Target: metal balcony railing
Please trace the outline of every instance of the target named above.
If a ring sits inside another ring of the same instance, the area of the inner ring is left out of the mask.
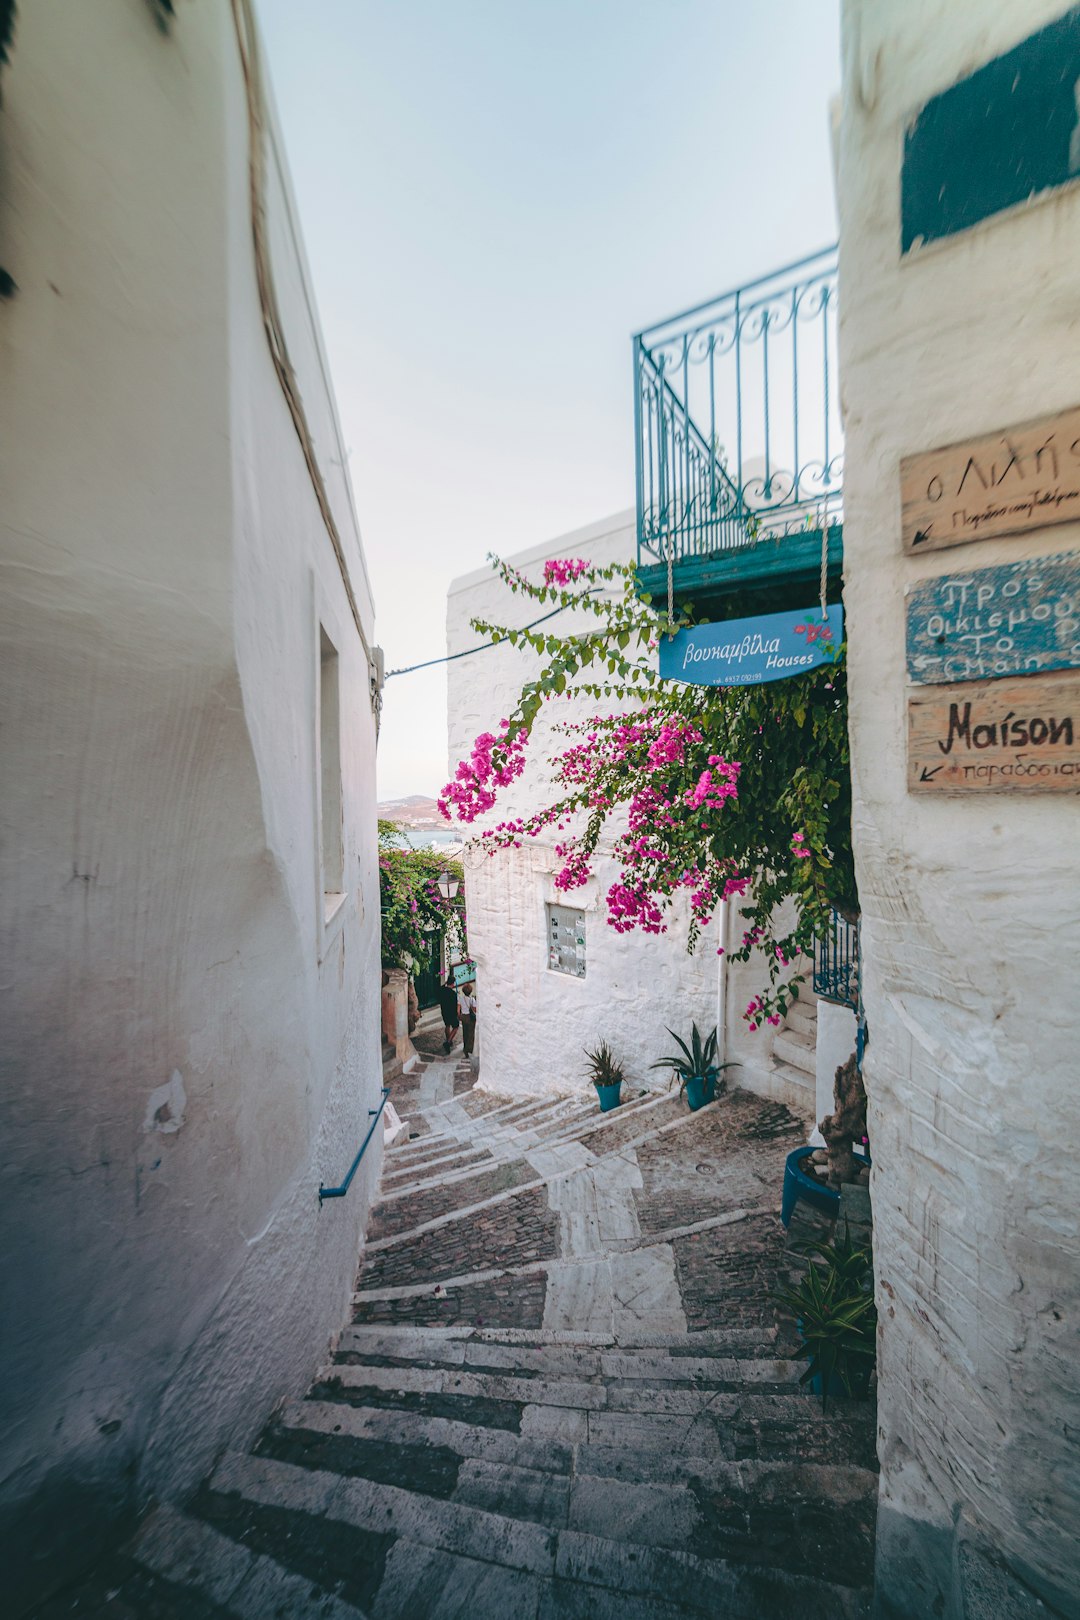
[[[764,537],[839,522],[842,492],[843,446],[837,383],[837,254],[835,246],[637,333],[634,339],[636,464],[639,563],[647,566],[726,551]]]
[[[815,941],[813,976],[813,987],[816,994],[830,1001],[847,1006],[857,1013],[859,997],[859,933],[857,923],[850,923],[837,912],[833,910],[831,927],[825,938]]]

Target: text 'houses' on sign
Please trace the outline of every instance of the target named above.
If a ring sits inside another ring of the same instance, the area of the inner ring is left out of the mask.
[[[661,637],[659,649],[659,673],[662,678],[713,686],[737,686],[761,684],[798,675],[834,661],[843,638],[843,609],[831,604],[825,619],[817,608],[695,626],[678,632],[674,637]]]

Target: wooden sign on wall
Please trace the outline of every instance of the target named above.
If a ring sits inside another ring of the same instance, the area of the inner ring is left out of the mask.
[[[907,588],[907,671],[912,682],[919,684],[1006,677],[1080,666],[1080,551],[1012,562],[918,581]]]
[[[1021,680],[962,683],[946,687],[928,688],[908,700],[908,789],[913,792],[1080,792],[1080,674],[1030,676]]]
[[[1080,519],[1080,406],[1021,426],[901,459],[902,539],[905,553],[917,554],[1002,535],[1025,532]]]

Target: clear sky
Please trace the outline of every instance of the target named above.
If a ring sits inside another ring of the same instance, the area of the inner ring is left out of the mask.
[[[445,591],[451,577],[482,565],[489,550],[509,554],[633,505],[631,332],[833,241],[836,231],[827,106],[840,84],[837,0],[309,0],[257,0],[340,411],[388,670],[445,653]],[[380,798],[436,793],[446,777],[445,676],[435,670],[388,683],[378,761]]]

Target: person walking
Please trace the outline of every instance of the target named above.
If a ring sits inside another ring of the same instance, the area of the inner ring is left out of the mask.
[[[438,999],[444,1027],[444,1053],[450,1053],[459,1026],[458,996],[452,971],[447,977],[444,984],[439,986]]]
[[[468,983],[458,992],[457,1007],[461,1023],[464,1055],[472,1059],[476,1028],[476,1008],[475,987],[473,983]]]

